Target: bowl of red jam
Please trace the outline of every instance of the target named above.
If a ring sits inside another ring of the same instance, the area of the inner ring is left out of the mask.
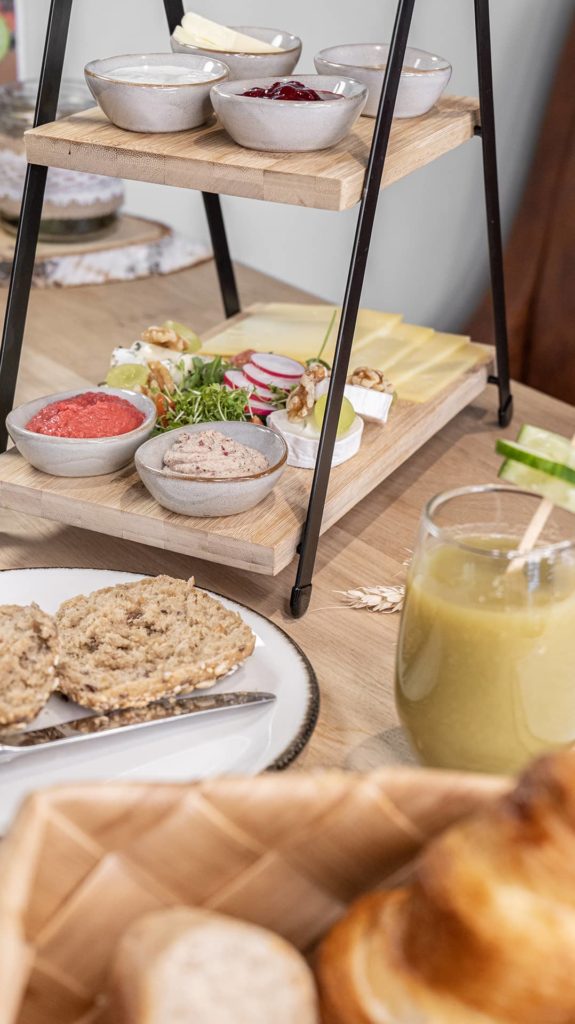
[[[211,89],[211,99],[220,122],[234,141],[245,148],[282,153],[312,151],[329,148],[336,145],[346,137],[361,114],[367,99],[367,87],[353,80],[336,76],[306,75],[293,78],[266,78],[219,83]]]
[[[126,466],[132,459],[138,447],[149,438],[155,426],[156,412],[154,403],[143,394],[107,387],[94,387],[47,396],[17,407],[7,416],[6,423],[9,434],[21,455],[35,468],[55,476],[76,477],[105,475]]]

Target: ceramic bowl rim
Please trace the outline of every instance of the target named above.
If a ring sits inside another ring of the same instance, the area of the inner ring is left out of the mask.
[[[283,452],[278,461],[259,473],[241,476],[225,477],[208,477],[202,476],[196,477],[173,472],[167,473],[150,465],[144,461],[143,452],[146,447],[151,447],[161,437],[166,437],[165,433],[149,439],[136,451],[136,465],[138,469],[140,464],[146,471],[166,481],[173,479],[196,484],[225,484],[244,483],[250,481],[262,479],[271,475],[284,466],[288,456],[288,446],[282,435],[268,427],[263,425],[251,424],[245,421],[234,421],[238,422],[244,422],[246,426],[252,426],[260,430],[262,429],[272,434],[279,439],[283,446]],[[182,432],[192,426],[201,426],[210,427],[210,422],[203,424],[188,424],[176,429]],[[168,431],[167,433],[175,433],[175,431]]]
[[[222,54],[227,56],[259,58],[266,57],[274,57],[279,58],[285,53],[291,53],[295,50],[302,48],[302,42],[301,38],[292,33],[279,29],[275,29],[262,26],[243,26],[244,30],[248,28],[290,36],[295,41],[294,45],[287,48],[282,48],[277,52],[274,51],[265,53],[248,51],[244,50],[239,51],[219,49],[214,49],[197,46],[193,44],[181,43],[177,40],[173,40],[179,45],[188,47],[195,52],[208,53],[212,52]],[[239,26],[228,26],[235,30],[239,30]],[[174,39],[174,32],[170,37]]]
[[[160,53],[121,54],[105,58],[98,58],[87,63],[84,68],[85,76],[112,83],[116,85],[150,89],[194,88],[199,87],[212,86],[227,79],[230,71],[224,63],[216,58],[211,58],[215,64],[219,65],[223,72],[216,78],[211,78],[195,82],[161,83],[134,82],[113,78],[113,71],[109,74],[100,73],[93,70],[93,66],[109,60],[158,57],[166,58],[175,58],[174,63],[176,63],[178,57],[191,58],[201,56],[197,54],[187,54],[168,52]]]
[[[331,59],[326,55],[335,50],[343,47],[356,48],[368,46],[390,46],[389,43],[354,43],[337,44],[321,50],[315,55],[314,60],[322,61],[334,68],[358,68],[364,71],[370,71],[384,73],[385,69],[358,63],[353,64]],[[442,62],[442,67],[411,69],[405,70],[402,66],[401,77],[418,77],[424,75],[437,75],[452,70],[452,65],[444,58],[434,53],[410,46],[409,49],[421,55],[433,58]]]
[[[133,439],[153,427],[157,418],[157,411],[151,399],[146,396],[125,389],[94,386],[62,392],[40,397],[19,405],[12,409],[5,420],[8,431],[12,437],[12,429],[21,435],[21,439],[47,444],[62,443],[70,446],[89,443],[103,444],[111,442]],[[100,392],[116,395],[120,397],[126,396],[126,400],[131,401],[128,396],[136,394],[141,398],[148,407],[148,412],[143,422],[137,427],[121,434],[98,437],[73,438],[43,434],[30,430],[14,422],[12,418],[13,414],[39,402],[44,402],[39,411],[54,402],[90,392]]]
[[[220,85],[216,84],[212,87],[212,92],[221,97],[237,99],[243,101],[250,101],[250,109],[257,105],[261,110],[261,104],[265,105],[264,109],[269,109],[270,100],[265,97],[248,97],[234,91],[226,91],[227,87],[248,86],[256,86],[260,83],[271,79],[288,82],[293,80],[292,74],[283,76],[265,76],[259,79],[236,79],[225,82]],[[351,77],[332,75],[340,82],[350,83],[358,89],[353,95],[339,94],[320,103],[310,100],[281,100],[282,108],[295,108],[308,110],[312,108],[321,110],[326,109],[326,105],[330,108],[339,101],[340,97],[349,102],[356,102],[362,99],[367,99],[368,87]],[[299,76],[298,80],[307,85],[304,79],[324,80],[329,76],[308,74]]]

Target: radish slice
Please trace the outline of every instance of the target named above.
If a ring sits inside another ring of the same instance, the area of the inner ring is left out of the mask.
[[[246,389],[250,391],[252,390],[250,383],[242,371],[240,370],[231,369],[226,371],[224,374],[223,381],[226,385],[232,389]]]
[[[305,371],[305,367],[298,362],[290,358],[270,353],[257,353],[252,356],[250,361],[254,366],[268,374],[274,378],[280,377],[289,379],[293,382],[301,377]]]
[[[268,392],[272,386],[282,388],[289,390],[297,384],[297,380],[293,378],[274,376],[258,368],[252,363],[248,363],[244,368],[244,372],[248,380],[259,390],[266,389]]]
[[[271,394],[269,386],[271,383],[275,383],[276,379],[265,373],[248,362],[243,371],[247,380],[259,391],[263,392],[265,397],[270,397]]]
[[[275,407],[263,401],[260,401],[256,398],[251,398],[249,404],[250,405],[245,408],[253,414],[265,417],[275,411]]]

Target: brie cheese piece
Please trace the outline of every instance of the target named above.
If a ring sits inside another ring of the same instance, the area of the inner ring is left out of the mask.
[[[394,397],[393,394],[381,392],[355,385],[346,384],[344,391],[344,396],[349,399],[356,413],[366,421],[382,424],[386,423]]]
[[[301,468],[314,469],[319,445],[320,432],[310,420],[295,422],[289,421],[287,414],[284,410],[278,410],[270,415],[267,420],[267,425],[282,435],[288,445],[288,465]],[[363,429],[363,420],[357,415],[354,422],[346,434],[336,440],[332,461],[332,467],[337,466],[353,457],[360,448]]]

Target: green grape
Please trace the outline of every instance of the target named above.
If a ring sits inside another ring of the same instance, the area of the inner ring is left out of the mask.
[[[149,373],[148,367],[140,364],[122,364],[110,368],[106,377],[105,383],[111,387],[124,388],[130,390],[146,384],[148,379]]]
[[[163,326],[168,329],[174,330],[178,335],[186,341],[187,345],[187,351],[190,353],[198,351],[201,347],[202,344],[200,339],[196,333],[190,328],[183,324],[172,320],[166,320]]]
[[[342,403],[338,424],[337,435],[339,437],[348,432],[355,420],[356,414],[350,401],[344,397]],[[327,394],[320,397],[315,404],[313,410],[313,416],[316,426],[321,429],[324,417],[327,400]]]

